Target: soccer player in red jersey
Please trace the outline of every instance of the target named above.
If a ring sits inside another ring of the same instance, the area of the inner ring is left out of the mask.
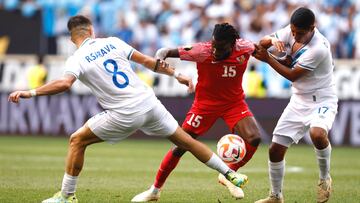
[[[164,59],[168,57],[177,57],[183,60],[196,62],[198,74],[198,81],[195,92],[195,99],[182,125],[183,129],[195,138],[199,137],[209,130],[218,118],[222,118],[233,133],[236,133],[243,138],[246,143],[246,156],[239,163],[233,164],[229,164],[229,167],[235,171],[248,162],[255,152],[260,142],[260,134],[254,117],[245,101],[245,95],[242,86],[243,75],[247,66],[248,61],[255,48],[253,43],[240,38],[236,29],[231,25],[227,23],[215,24],[212,41],[196,43],[191,46],[180,47],[175,49],[163,48],[159,49],[156,54],[157,58]],[[144,202],[156,200],[160,199],[160,190],[168,176],[178,163],[181,157],[186,151],[176,146],[166,154],[158,170],[156,178],[154,183],[149,190],[135,196],[131,202]],[[236,198],[240,199],[244,197],[242,189],[234,187],[220,173],[219,178],[219,182],[228,187],[231,194]]]

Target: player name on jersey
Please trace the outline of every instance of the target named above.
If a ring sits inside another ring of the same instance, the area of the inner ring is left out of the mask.
[[[85,56],[85,59],[89,62],[90,64],[90,62],[95,60],[106,55],[107,54],[111,52],[111,50],[113,50],[117,48],[111,44],[109,44],[107,45],[101,49],[95,52],[91,53],[89,54],[91,55]]]

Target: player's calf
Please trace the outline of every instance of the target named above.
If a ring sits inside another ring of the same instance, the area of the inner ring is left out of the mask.
[[[246,153],[245,157],[239,162],[234,164],[228,164],[228,165],[231,169],[236,171],[241,167],[245,165],[252,157],[256,151],[257,150],[257,146],[254,146],[244,140],[245,141]]]

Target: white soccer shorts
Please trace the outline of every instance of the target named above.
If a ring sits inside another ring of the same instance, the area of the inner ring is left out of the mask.
[[[306,134],[311,127],[318,127],[322,128],[328,132],[331,128],[336,116],[338,104],[337,106],[338,99],[336,95],[330,94],[321,94],[306,94],[302,95],[294,94],[291,98],[289,103],[282,114],[274,130],[273,135],[274,135],[272,141],[283,145],[287,147],[293,143],[288,143],[289,137],[293,142],[298,143],[301,138]],[[282,143],[282,139],[286,141],[286,143]]]
[[[151,110],[147,112],[142,115],[123,115],[115,112],[111,110],[107,110],[100,113],[94,116],[88,120],[88,125],[92,132],[101,139],[108,142],[115,143],[121,140],[126,138],[138,130],[142,130],[145,134],[153,136],[167,137],[173,134],[176,130],[178,126],[177,122],[174,118],[159,101]]]

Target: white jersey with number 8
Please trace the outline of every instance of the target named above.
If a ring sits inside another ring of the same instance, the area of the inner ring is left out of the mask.
[[[152,89],[138,77],[131,67],[129,60],[134,50],[131,46],[119,39],[114,37],[110,37],[108,38],[86,39],[75,53],[66,61],[65,74],[72,74],[83,83],[90,88],[93,93],[102,107],[107,110],[112,110],[119,113],[124,114],[139,115],[150,110],[156,103],[157,99]]]

